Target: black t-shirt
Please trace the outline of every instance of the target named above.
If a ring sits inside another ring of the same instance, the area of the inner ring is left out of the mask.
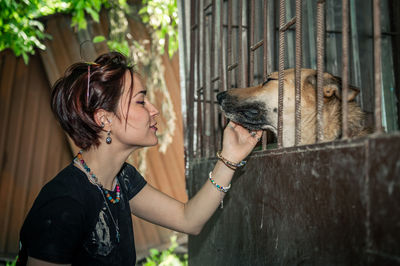
[[[106,203],[98,187],[90,183],[86,175],[71,163],[54,178],[42,188],[25,220],[20,233],[20,248],[18,265],[25,265],[28,256],[50,262],[64,264],[70,263],[74,265],[135,265],[136,256],[132,223],[129,201],[145,186],[146,182],[133,166],[125,162],[117,176],[120,185],[121,201],[113,205],[108,199]],[[110,215],[110,210],[119,228],[120,238],[119,243],[117,239],[116,227]],[[110,193],[115,199],[115,191]]]

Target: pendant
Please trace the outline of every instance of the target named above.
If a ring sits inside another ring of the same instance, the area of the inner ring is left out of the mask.
[[[116,233],[117,244],[118,243],[120,242],[120,234],[118,230]]]

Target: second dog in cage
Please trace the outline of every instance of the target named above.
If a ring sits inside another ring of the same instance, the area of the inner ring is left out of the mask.
[[[250,130],[263,129],[271,131],[276,135],[278,122],[278,72],[274,72],[268,77],[267,81],[260,85],[252,87],[234,89],[222,92],[217,95],[218,102],[225,114],[227,118],[242,125]],[[328,73],[324,73],[323,78],[323,91],[324,101],[322,114],[323,120],[323,127],[324,141],[331,141],[340,138],[342,129],[341,122],[342,118],[341,113],[341,79]],[[310,69],[301,69],[301,139],[300,144],[311,144],[316,142],[316,127],[317,107],[316,109],[317,74],[316,70]],[[294,69],[286,69],[284,73],[283,126],[282,147],[294,146],[295,142],[295,74]],[[349,137],[363,136],[372,132],[371,128],[366,125],[366,118],[364,113],[355,101],[355,97],[359,94],[359,89],[349,85],[348,96],[348,133]]]

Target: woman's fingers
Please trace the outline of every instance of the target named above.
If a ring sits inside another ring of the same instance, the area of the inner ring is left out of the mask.
[[[250,140],[253,143],[255,139],[257,142],[261,139],[263,130],[249,130],[239,124],[236,123],[232,121],[230,121],[227,125],[227,127],[231,128],[239,134],[242,138]]]

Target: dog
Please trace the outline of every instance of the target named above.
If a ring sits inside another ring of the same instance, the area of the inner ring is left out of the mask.
[[[257,130],[261,129],[271,131],[276,137],[278,124],[278,72],[274,72],[268,76],[267,80],[263,84],[252,87],[233,89],[218,93],[217,98],[218,103],[227,118],[241,125],[250,130]],[[323,75],[323,126],[324,142],[336,140],[341,137],[342,122],[341,101],[341,78],[337,77],[325,72]],[[300,145],[311,144],[316,143],[316,129],[317,105],[316,101],[317,81],[317,71],[312,69],[301,69],[301,118],[300,122],[301,132]],[[282,146],[287,147],[294,146],[295,142],[295,73],[294,69],[288,69],[284,71],[283,126]],[[355,137],[364,136],[372,132],[371,128],[366,125],[366,115],[354,100],[360,91],[357,87],[349,86],[347,99],[348,103],[348,137]]]

